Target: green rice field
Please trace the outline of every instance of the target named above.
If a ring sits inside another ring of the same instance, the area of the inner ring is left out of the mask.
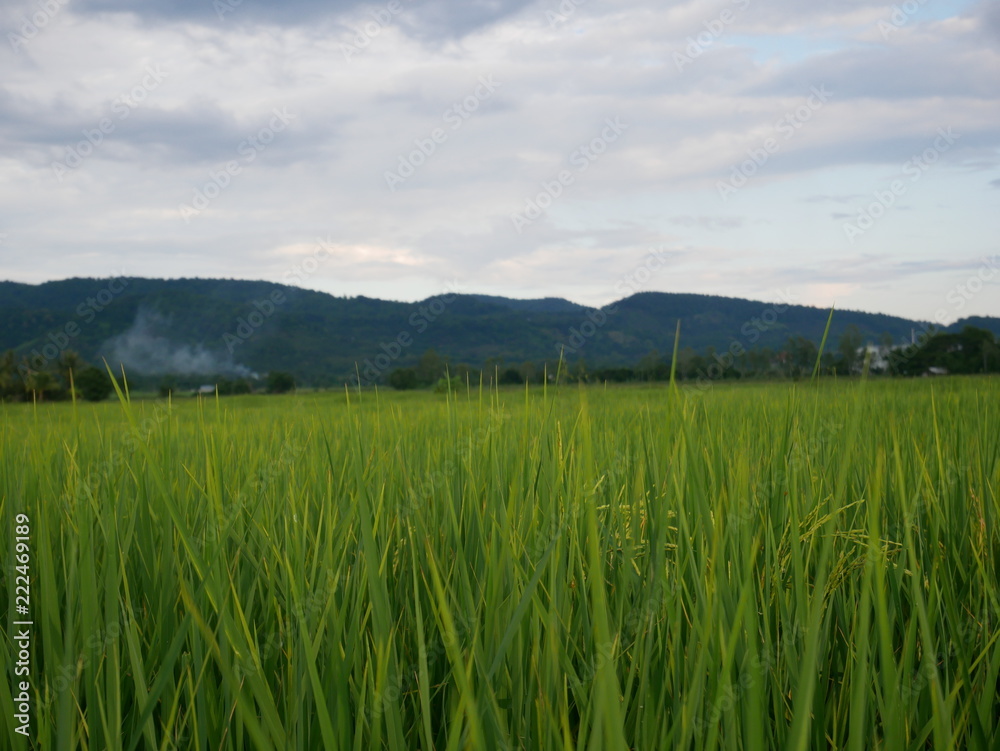
[[[5,529],[2,648],[8,678],[0,683],[0,722],[12,748],[77,749],[792,749],[1000,749],[1000,382],[995,377],[712,386],[700,394],[670,387],[465,388],[458,394],[355,392],[0,406],[0,515]],[[22,679],[29,683],[30,728],[21,734],[17,697]],[[18,567],[31,578],[27,614],[15,610]],[[26,678],[14,674],[23,644],[29,657]]]

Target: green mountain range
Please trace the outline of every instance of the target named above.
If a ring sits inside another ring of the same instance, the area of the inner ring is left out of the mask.
[[[473,294],[441,295],[414,304],[361,297],[344,297],[267,282],[218,279],[152,279],[127,277],[114,279],[77,278],[34,285],[0,281],[0,350],[52,362],[64,349],[73,349],[90,362],[107,361],[136,374],[252,375],[278,370],[292,372],[300,382],[325,387],[350,381],[354,373],[368,370],[368,380],[380,380],[394,368],[415,365],[426,350],[433,350],[454,365],[464,363],[474,367],[554,363],[562,350],[570,363],[584,359],[589,367],[632,366],[653,351],[670,353],[678,319],[681,323],[681,346],[701,351],[784,347],[792,336],[820,342],[830,311],[781,301],[771,303],[707,295],[649,292],[636,294],[598,310],[556,298],[526,300]],[[830,334],[832,343],[850,326],[857,326],[865,340],[907,342],[929,324],[898,317],[845,310],[835,312]],[[963,320],[946,329],[957,331],[968,323],[1000,335],[1000,317]]]

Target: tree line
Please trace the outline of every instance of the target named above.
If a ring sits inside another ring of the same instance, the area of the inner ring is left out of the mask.
[[[113,391],[112,380],[106,371],[86,363],[75,350],[65,349],[53,360],[37,359],[33,360],[27,356],[17,357],[13,350],[7,350],[0,358],[0,401],[55,401],[69,399],[75,394],[90,401],[100,401],[107,398]]]
[[[820,353],[816,343],[801,336],[790,337],[783,348],[764,347],[721,352],[711,345],[700,353],[689,346],[678,350],[675,378],[682,381],[758,379],[779,379],[796,380],[812,376],[818,360],[820,374],[848,376],[860,374],[866,360],[871,374],[908,377],[942,373],[955,374],[1000,373],[1000,343],[991,331],[968,326],[958,333],[943,333],[930,327],[909,343],[895,342],[890,335],[884,335],[878,343],[866,342],[858,326],[849,326],[833,348]],[[499,358],[489,359],[481,369],[462,363],[452,364],[432,350],[425,351],[416,366],[395,368],[385,379],[386,384],[398,390],[434,387],[443,389],[446,379],[504,385],[540,384],[545,381],[612,383],[668,381],[670,377],[672,353],[653,349],[632,366],[588,366],[584,358],[508,364]]]
[[[731,348],[720,352],[710,345],[700,352],[685,346],[678,351],[675,376],[680,381],[799,379],[810,377],[818,361],[821,374],[847,376],[859,374],[867,361],[871,374],[908,377],[930,374],[1000,374],[1000,342],[992,332],[968,325],[959,333],[944,333],[929,327],[908,343],[898,343],[885,334],[878,343],[866,342],[859,328],[849,325],[835,345],[820,356],[817,344],[801,336],[790,337],[783,347]],[[590,367],[582,357],[509,363],[498,357],[487,359],[481,367],[456,363],[428,348],[414,365],[395,369],[385,375],[381,383],[397,390],[432,388],[440,391],[457,388],[467,382],[506,385],[540,384],[544,382],[599,383],[657,382],[670,380],[672,353],[651,350],[635,364]],[[101,402],[113,393],[113,383],[106,369],[87,363],[77,352],[66,349],[53,361],[35,362],[8,349],[0,358],[0,401],[57,401],[76,397]],[[222,396],[255,393],[285,393],[297,387],[293,373],[272,370],[263,380],[217,376],[195,377],[213,386],[212,392]],[[191,376],[165,375],[151,385],[147,379],[135,379],[140,384],[155,387],[163,398],[199,390]]]
[[[61,401],[76,398],[97,402],[107,399],[114,391],[113,381],[106,368],[87,363],[75,350],[65,349],[53,360],[24,356],[18,357],[13,350],[7,350],[0,358],[0,402],[32,401]],[[198,393],[200,383],[207,383],[213,387],[212,393],[224,396],[262,392],[278,394],[294,390],[297,382],[292,374],[284,371],[272,371],[260,382],[254,379],[219,376],[198,377],[170,375],[161,376],[155,387],[161,397],[176,396],[188,393]],[[147,377],[129,378],[129,382],[134,386],[150,388],[156,383]]]

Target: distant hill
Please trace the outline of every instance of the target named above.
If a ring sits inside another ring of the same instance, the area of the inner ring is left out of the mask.
[[[513,310],[541,313],[576,313],[588,310],[587,307],[560,298],[522,299],[515,299],[496,296],[480,295],[470,295],[478,300]]]
[[[783,346],[791,336],[801,336],[818,343],[827,321],[828,310],[715,296],[651,292],[639,293],[599,310],[556,298],[522,300],[484,295],[441,295],[414,304],[359,297],[347,298],[268,282],[215,279],[71,279],[34,285],[0,281],[0,351],[51,353],[67,345],[92,362],[123,362],[134,372],[248,373],[287,369],[305,383],[328,386],[345,382],[360,364],[377,361],[380,372],[415,363],[424,351],[432,348],[455,364],[555,362],[562,346],[568,360],[585,359],[589,367],[633,365],[652,350],[671,352],[677,319],[681,320],[681,345],[701,351],[710,345],[720,352],[737,343],[745,349]],[[831,331],[832,343],[853,323],[869,341],[878,341],[886,333],[896,341],[908,340],[926,324],[898,317],[852,311],[836,311]],[[967,322],[1000,335],[999,318],[974,318],[949,327],[957,331]]]

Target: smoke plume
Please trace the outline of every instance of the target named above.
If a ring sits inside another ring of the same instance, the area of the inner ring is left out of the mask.
[[[141,308],[129,329],[104,343],[100,349],[108,354],[109,362],[120,363],[128,370],[145,375],[175,374],[182,375],[220,375],[244,377],[258,377],[249,368],[233,361],[230,355],[211,351],[202,345],[177,344],[169,339],[170,320],[158,313]]]

